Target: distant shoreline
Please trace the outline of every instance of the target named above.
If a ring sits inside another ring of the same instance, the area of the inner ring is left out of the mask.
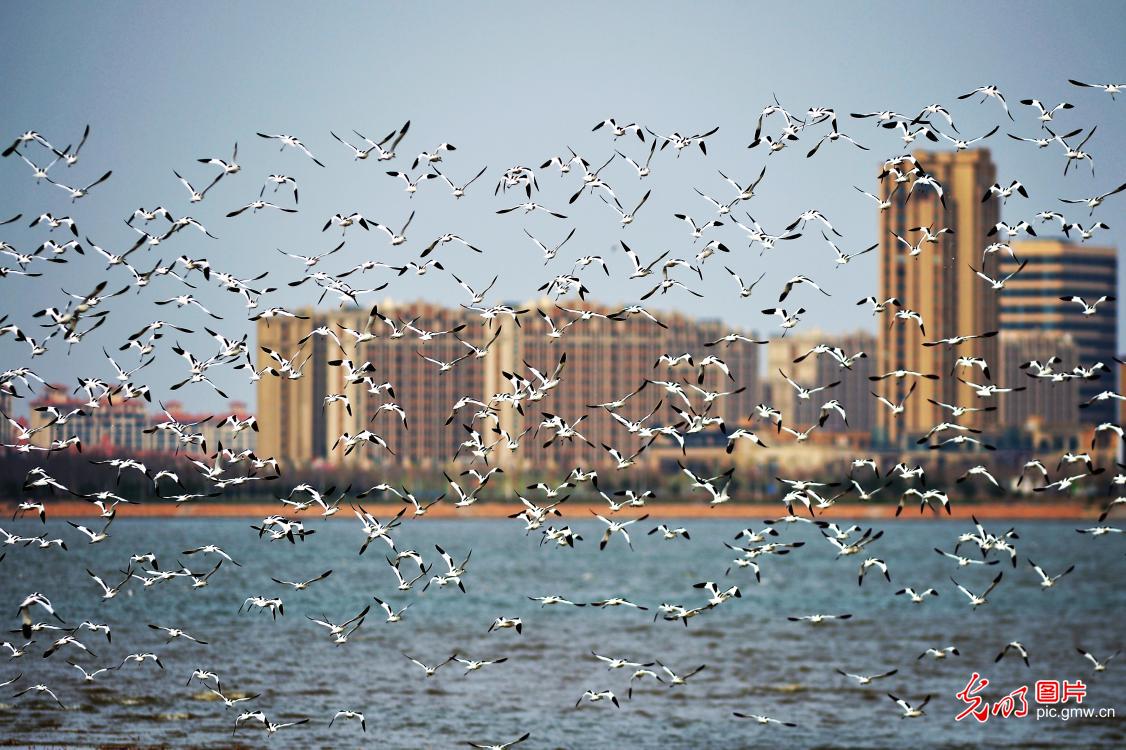
[[[1079,501],[1027,502],[960,502],[953,500],[950,515],[930,510],[920,514],[917,507],[906,506],[899,518],[894,517],[896,505],[854,503],[837,505],[818,513],[818,517],[897,520],[934,519],[968,519],[973,515],[980,519],[1075,520],[1096,518],[1103,506]],[[277,502],[208,502],[175,504],[170,502],[151,501],[117,506],[119,518],[260,518],[271,515],[285,515],[312,520],[322,518],[316,506],[298,514]],[[732,502],[710,507],[702,502],[681,501],[661,502],[654,501],[641,508],[625,508],[619,514],[629,517],[650,513],[663,519],[740,518],[774,518],[785,514],[781,503],[754,503]],[[431,507],[421,519],[472,519],[503,518],[520,511],[523,507],[515,502],[482,501],[460,509],[444,502]],[[48,518],[88,518],[100,513],[94,505],[78,500],[48,500],[46,502]],[[591,517],[591,512],[608,515],[608,506],[587,501],[568,502],[561,506],[569,520]],[[408,507],[403,518],[411,518],[409,506],[382,502],[362,503],[377,516],[392,515],[401,507]],[[8,501],[0,504],[3,514],[8,515],[15,511],[16,504]],[[334,518],[354,518],[348,507],[344,506]],[[807,515],[795,507],[795,512]]]

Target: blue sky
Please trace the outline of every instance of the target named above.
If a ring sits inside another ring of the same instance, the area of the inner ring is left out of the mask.
[[[339,235],[319,231],[329,214],[354,211],[395,226],[417,209],[406,248],[391,248],[382,234],[352,235],[331,271],[369,259],[397,263],[416,258],[421,245],[444,231],[455,231],[488,251],[482,259],[448,246],[440,252],[448,269],[477,285],[500,273],[497,296],[521,301],[568,264],[560,260],[546,270],[523,228],[550,242],[579,227],[566,255],[604,254],[616,278],[588,277],[594,298],[610,303],[636,298],[648,288],[645,281],[621,282],[627,260],[612,247],[622,238],[645,257],[695,252],[677,211],[705,220],[712,210],[691,188],[721,197],[729,192],[716,170],[748,180],[767,164],[767,179],[749,208],[768,230],[781,229],[805,208],[820,208],[845,236],[841,246],[854,251],[876,242],[876,215],[852,184],[874,191],[876,164],[903,149],[895,135],[844,117],[839,126],[873,151],[834,144],[807,160],[811,139],[775,156],[747,148],[759,112],[775,95],[795,114],[820,105],[846,112],[890,109],[912,114],[933,101],[951,106],[961,132],[976,136],[1000,122],[1003,130],[989,142],[1003,180],[1020,179],[1032,195],[1005,210],[1010,220],[1064,207],[1055,199],[1100,193],[1125,181],[1123,142],[1126,100],[1068,86],[1068,77],[1099,82],[1126,78],[1121,32],[1126,26],[1126,5],[1092,3],[877,3],[844,8],[838,3],[806,3],[797,8],[742,3],[544,4],[335,3],[324,7],[282,2],[268,4],[50,3],[9,9],[0,36],[3,139],[36,128],[61,147],[93,125],[80,162],[64,176],[79,182],[113,168],[113,178],[74,206],[59,188],[34,183],[26,166],[12,158],[0,162],[0,214],[71,213],[95,244],[122,250],[135,236],[121,221],[139,206],[165,205],[178,216],[189,212],[220,238],[212,241],[190,230],[134,259],[145,266],[186,253],[244,277],[271,270],[270,284],[284,288],[265,303],[295,305],[313,301],[310,288],[284,289],[302,270],[274,248],[311,253],[331,249]],[[805,325],[833,331],[873,325],[855,299],[875,290],[875,253],[845,270],[832,270],[829,250],[815,231],[760,258],[736,230],[717,233],[735,252],[708,262],[701,299],[669,295],[655,306],[723,318],[735,326],[769,330],[772,322],[760,314],[784,279],[804,270],[836,294],[830,299],[801,298],[810,311]],[[702,132],[719,125],[707,156],[659,154],[650,183],[642,184],[624,161],[613,164],[606,175],[627,205],[654,188],[635,225],[622,231],[612,210],[589,197],[567,207],[578,177],[540,172],[540,201],[569,215],[568,221],[493,212],[518,201],[491,195],[499,171],[515,164],[537,165],[569,146],[599,164],[617,148],[641,158],[642,145],[589,131],[605,116],[642,123],[659,132]],[[488,173],[458,203],[434,180],[410,200],[382,163],[356,162],[328,131],[381,136],[410,118],[413,127],[398,152],[412,155],[446,140],[458,146],[442,166],[457,181],[488,165]],[[113,300],[110,324],[70,356],[60,346],[34,364],[48,378],[72,381],[76,371],[111,375],[100,354],[157,314],[201,328],[197,315],[152,307],[151,299],[176,294],[176,285],[160,284],[140,295]],[[1032,136],[1039,128],[1024,98],[1073,102],[1077,109],[1060,115],[1061,128],[1100,126],[1089,147],[1097,162],[1094,181],[1086,168],[1062,177],[1063,158],[1002,137],[1005,131]],[[25,327],[34,309],[63,302],[59,288],[80,293],[105,275],[93,258],[51,267],[49,278],[0,280],[1,311]],[[301,185],[300,214],[223,216],[252,199],[269,172],[293,174]],[[204,184],[212,172],[194,159],[228,154],[237,139],[242,169],[193,207],[171,170]],[[462,300],[452,278],[396,278],[387,292],[397,299]],[[238,297],[203,288],[197,296],[227,319],[220,326],[228,336],[251,330]],[[1001,86],[1018,118],[1011,125],[995,105],[956,101],[956,96],[988,82]],[[255,131],[294,133],[328,166],[323,170],[254,136]],[[752,278],[765,271],[764,294],[739,301],[723,263]],[[49,237],[23,223],[0,228],[0,238],[25,250]],[[181,377],[182,364],[163,350],[147,379],[158,387]],[[1121,246],[1123,195],[1100,214],[1113,229],[1104,238]],[[5,337],[0,343],[4,367],[28,364],[27,347]],[[221,381],[231,395],[254,401],[245,378],[234,372]],[[200,409],[216,408],[218,400],[204,388],[187,393]],[[112,270],[111,290],[129,280],[121,268]],[[207,350],[201,338],[185,337],[185,344]],[[372,286],[388,277],[371,272]]]

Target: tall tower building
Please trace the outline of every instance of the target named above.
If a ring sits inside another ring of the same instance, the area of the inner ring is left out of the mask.
[[[991,362],[996,359],[996,338],[973,339],[953,348],[944,345],[925,347],[921,343],[959,335],[978,334],[998,329],[998,295],[969,268],[982,269],[982,250],[990,241],[986,234],[999,220],[999,200],[992,196],[983,202],[981,197],[996,180],[996,169],[987,149],[950,152],[915,152],[914,158],[921,171],[932,176],[942,188],[941,198],[937,189],[909,178],[901,183],[891,174],[881,180],[880,197],[891,205],[880,213],[878,298],[896,298],[906,307],[922,316],[926,335],[913,320],[893,320],[893,307],[883,317],[878,336],[877,373],[900,369],[940,375],[940,380],[920,379],[902,415],[896,418],[882,408],[878,413],[875,441],[890,446],[904,446],[942,420],[947,413],[928,402],[928,398],[950,404],[970,404],[975,396],[950,373],[958,356],[982,357]],[[915,378],[882,380],[874,390],[895,403],[905,396]],[[918,244],[924,233],[910,230],[927,226],[933,231],[950,228],[915,256],[895,235]],[[980,428],[988,414],[974,413],[961,418],[961,423]],[[984,272],[995,276],[998,260],[991,254],[984,262]],[[965,371],[967,381],[982,375]]]
[[[1116,390],[1118,365],[1112,360],[1117,350],[1117,309],[1114,299],[1101,303],[1093,314],[1085,315],[1083,307],[1077,303],[1062,301],[1060,297],[1080,296],[1089,304],[1104,296],[1117,296],[1117,253],[1115,248],[1057,239],[1036,239],[1011,243],[1015,256],[1001,258],[1001,275],[1014,272],[1022,261],[1028,260],[1024,270],[1012,278],[1001,293],[1000,325],[1004,332],[1039,332],[1046,342],[1061,341],[1068,333],[1074,339],[1077,361],[1068,360],[1062,351],[1059,355],[1065,359],[1055,368],[1068,372],[1077,365],[1089,367],[1100,361],[1109,368],[1096,380],[1079,380],[1078,400],[1085,401],[1103,390]],[[1086,409],[1077,409],[1075,404],[1069,404],[1078,422],[1090,424],[1117,420],[1114,401],[1095,402]]]

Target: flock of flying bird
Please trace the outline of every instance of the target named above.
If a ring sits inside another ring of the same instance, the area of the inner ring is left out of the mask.
[[[622,276],[627,280],[650,279],[653,284],[637,301],[610,315],[559,302],[567,295],[587,296],[584,273],[616,274],[607,258],[590,254],[565,261],[571,270],[555,274],[539,290],[556,301],[553,311],[520,309],[498,302],[485,302],[497,278],[481,287],[450,273],[469,296],[464,307],[480,316],[486,342],[481,346],[465,341],[465,355],[449,362],[426,356],[426,343],[442,336],[458,336],[464,325],[450,330],[430,330],[424,320],[394,320],[373,307],[366,326],[360,329],[320,327],[312,330],[292,353],[264,350],[265,367],[258,367],[243,323],[227,334],[212,329],[228,319],[205,307],[192,290],[211,283],[243,300],[249,321],[302,317],[298,312],[279,306],[266,306],[261,300],[277,290],[266,281],[276,270],[241,279],[207,258],[181,254],[172,262],[151,258],[169,244],[183,245],[182,233],[203,242],[216,237],[202,222],[178,208],[138,208],[124,216],[124,224],[136,237],[129,246],[110,250],[97,245],[79,229],[79,219],[60,212],[54,199],[51,208],[30,220],[29,228],[46,234],[39,246],[19,248],[0,240],[0,253],[12,263],[0,269],[0,277],[42,277],[44,300],[50,298],[48,264],[69,263],[84,255],[105,263],[101,276],[84,294],[62,290],[59,304],[36,311],[29,321],[8,320],[14,309],[0,319],[0,334],[25,345],[31,362],[56,346],[73,347],[109,320],[114,297],[156,286],[150,302],[169,315],[128,333],[113,356],[101,349],[113,376],[79,375],[77,391],[85,394],[85,404],[66,413],[53,406],[39,407],[53,426],[81,420],[113,400],[152,399],[152,392],[137,375],[168,351],[184,361],[184,376],[171,388],[210,387],[225,397],[212,375],[226,369],[245,371],[252,383],[264,377],[299,379],[311,355],[303,347],[315,335],[337,342],[347,336],[360,343],[378,338],[417,338],[419,355],[443,373],[487,357],[502,323],[533,315],[546,320],[550,337],[564,349],[567,330],[598,317],[618,321],[636,317],[656,326],[664,326],[656,314],[639,303],[655,295],[703,295],[692,286],[714,270],[713,256],[741,254],[732,241],[720,241],[717,229],[726,225],[740,229],[746,234],[745,256],[757,245],[759,256],[816,229],[828,246],[827,265],[842,266],[874,250],[877,244],[846,252],[841,234],[818,209],[806,210],[790,223],[768,232],[751,214],[756,194],[770,183],[765,165],[752,180],[736,180],[719,170],[719,178],[731,188],[718,198],[695,189],[712,211],[705,219],[686,211],[674,215],[685,227],[684,244],[691,248],[684,257],[670,257],[671,250],[645,260],[624,241],[619,242],[631,265]],[[471,549],[454,555],[437,545],[435,559],[399,545],[395,536],[402,523],[424,516],[436,502],[447,501],[462,509],[475,503],[492,477],[503,471],[489,462],[493,449],[520,450],[525,434],[511,435],[499,429],[501,409],[531,409],[567,383],[566,354],[562,353],[551,372],[506,373],[507,388],[485,401],[470,393],[453,404],[447,426],[468,406],[477,411],[464,427],[469,436],[450,460],[461,458],[469,466],[458,479],[445,475],[448,490],[437,498],[420,498],[406,488],[382,482],[362,492],[303,484],[292,487],[279,500],[282,510],[252,527],[259,539],[298,544],[317,531],[297,516],[309,510],[327,519],[350,507],[359,525],[358,552],[362,556],[372,543],[383,553],[399,592],[449,588],[468,591]],[[667,352],[657,364],[669,367],[669,380],[647,380],[631,393],[590,408],[604,410],[631,436],[644,440],[640,448],[628,449],[603,444],[618,472],[633,467],[642,451],[656,439],[670,439],[684,446],[684,435],[714,428],[725,434],[729,453],[740,439],[766,449],[770,433],[786,433],[799,443],[830,419],[847,420],[846,405],[833,398],[821,404],[819,424],[799,432],[786,423],[787,416],[763,402],[740,428],[729,432],[716,406],[739,389],[716,393],[702,388],[706,371],[730,372],[719,353],[730,346],[753,346],[766,343],[733,333],[709,343],[709,354]],[[606,159],[589,161],[570,149],[535,166],[514,165],[498,173],[494,193],[502,201],[495,214],[541,215],[565,222],[565,205],[539,203],[541,175],[551,172],[574,177],[568,204],[597,199],[616,215],[623,229],[646,218],[643,210],[652,191],[647,186],[666,158],[708,158],[708,142],[718,128],[688,135],[677,132],[663,134],[641,125],[609,118],[594,124],[593,131],[611,142]],[[843,527],[819,518],[820,513],[851,493],[865,502],[897,480],[904,485],[896,515],[909,501],[950,511],[950,499],[943,489],[927,486],[924,467],[900,463],[887,473],[871,458],[856,458],[846,479],[836,482],[779,477],[786,514],[758,530],[747,528],[725,547],[734,555],[724,575],[747,571],[760,581],[760,566],[770,558],[792,553],[805,543],[782,540],[780,530],[791,524],[813,524],[837,556],[859,558],[858,585],[872,574],[892,580],[888,564],[869,549],[884,533],[855,525]],[[435,256],[443,247],[459,248],[475,257],[485,251],[454,232],[418,244],[406,236],[416,213],[385,223],[352,211],[341,211],[316,222],[338,238],[330,250],[310,254],[278,251],[301,266],[300,276],[285,282],[290,288],[310,283],[319,288],[318,303],[329,296],[343,304],[361,305],[363,299],[388,287],[394,276],[379,284],[360,284],[353,280],[379,268],[394,274],[449,273]],[[935,103],[912,115],[889,111],[852,113],[847,119],[828,107],[814,107],[795,115],[775,100],[759,114],[749,149],[774,161],[801,143],[807,159],[833,148],[871,149],[874,138],[895,131],[905,147],[921,139],[963,150],[998,134],[1001,125],[970,139],[959,131],[949,108]],[[299,137],[258,132],[256,136],[290,155],[277,155],[279,164],[290,158],[307,159],[319,168],[340,159],[387,163],[386,176],[399,181],[410,198],[433,191],[426,183],[444,184],[455,200],[461,199],[488,170],[456,164],[463,152],[443,142],[409,157],[396,153],[409,134],[409,121],[376,141],[354,130],[342,135],[330,132],[336,153],[322,152],[323,162]],[[222,495],[226,488],[282,477],[277,460],[206,444],[197,422],[184,423],[165,409],[165,420],[151,428],[172,434],[183,449],[196,452],[189,464],[208,485],[207,491],[188,493],[175,471],[153,471],[134,457],[113,457],[93,461],[115,471],[118,482],[124,473],[142,476],[158,499],[181,504]],[[618,538],[632,550],[632,534],[649,514],[619,520],[615,513],[645,507],[653,492],[633,490],[603,491],[596,470],[576,467],[558,485],[537,484],[518,494],[513,516],[527,533],[539,534],[542,544],[567,549],[582,541],[581,533],[552,519],[562,518],[569,491],[588,484],[587,495],[605,500],[609,509],[594,516],[604,526],[598,547],[604,548]],[[16,535],[0,529],[0,544],[66,550],[77,541],[93,544],[109,543],[118,505],[139,502],[117,494],[116,486],[91,493],[77,493],[50,475],[50,454],[83,449],[79,438],[60,439],[43,448],[31,441],[37,430],[7,415],[14,441],[4,447],[13,452],[44,455],[44,463],[28,472],[24,488],[28,497],[19,503],[16,514],[47,518],[50,495],[78,495],[98,508],[98,522],[87,525],[69,522],[77,534],[67,539]],[[245,214],[295,214],[300,211],[297,178],[276,172],[245,188],[237,143],[228,157],[203,157],[190,173],[182,167],[172,173],[186,191],[177,203],[189,206],[220,200],[218,188],[230,186],[230,193],[257,196],[222,213],[231,221]],[[1013,131],[1007,137],[1031,144],[1058,160],[1065,175],[1084,167],[1094,174],[1094,155],[1085,149],[1098,129],[1057,127],[1056,118],[1081,107],[1065,102],[1049,107],[1037,99],[1022,99],[1019,121],[996,86],[982,86],[957,98],[995,105]],[[45,658],[95,659],[86,633],[111,639],[111,625],[94,618],[77,621],[67,606],[57,608],[45,593],[33,592],[17,602],[23,641],[2,644],[12,661],[26,657],[44,636],[49,642],[35,651]],[[2,154],[27,165],[29,181],[57,186],[56,198],[68,199],[75,208],[97,198],[99,186],[112,178],[114,172],[97,170],[98,179],[74,178],[91,130],[87,125],[76,145],[58,146],[39,131],[28,131],[15,138]],[[151,552],[123,556],[120,573],[85,571],[105,602],[131,587],[147,588],[180,579],[201,590],[226,566],[239,565],[230,554],[212,543],[183,551],[184,558],[215,561],[213,565],[161,568]],[[952,540],[951,552],[937,547],[934,552],[954,562],[961,581],[951,576],[952,592],[964,596],[971,610],[986,605],[991,594],[1002,584],[1003,571],[981,583],[967,583],[966,574],[999,565],[1006,556],[1018,576],[1017,531],[992,532],[975,520],[974,529]],[[957,423],[958,418],[973,412],[997,408],[989,402],[1024,387],[992,383],[988,361],[961,356],[954,368],[979,373],[986,383],[965,381],[967,400],[956,404],[931,402],[950,416],[918,440],[936,450],[972,446],[991,449],[978,435],[980,431]],[[613,596],[590,602],[576,602],[556,593],[526,595],[543,607],[629,608],[654,612],[654,620],[685,624],[743,596],[740,585],[703,581],[695,585],[702,598],[689,604],[665,602],[656,607]],[[985,237],[983,257],[1014,253],[1007,240],[1021,234],[1036,235],[1035,224],[1059,222],[1060,231],[1085,241],[1108,226],[1094,219],[1097,208],[1126,188],[1126,183],[1088,197],[1061,197],[1062,204],[1088,209],[1088,216],[1073,221],[1060,211],[1043,211],[1010,224],[1001,222]],[[1020,482],[1031,476],[1038,492],[1064,491],[1103,472],[1088,453],[1067,452],[1053,466],[1032,458],[1024,466]],[[240,709],[233,728],[256,727],[270,734],[312,720],[276,721],[250,704],[259,696],[231,693],[216,672],[200,667],[187,680],[201,684],[227,707]],[[637,661],[591,651],[593,658],[611,671],[629,672],[626,699],[632,699],[635,684],[649,681],[672,687],[687,685],[706,665],[681,673],[658,661]],[[370,603],[344,620],[307,616],[311,627],[341,647],[362,627],[374,607],[387,624],[401,623],[410,604],[401,607],[375,595]],[[886,159],[879,179],[891,181],[910,198],[915,193],[932,194],[945,204],[944,188],[917,158],[900,154]],[[808,294],[833,294],[804,272],[785,281],[762,314],[776,318],[782,335],[799,325],[805,310],[797,300],[782,308],[785,301]],[[374,230],[386,236],[392,261],[365,260],[340,272],[321,271],[321,262],[345,250],[354,236]],[[305,591],[334,573],[329,569],[302,581],[273,578],[274,591],[245,598],[239,613],[269,613],[271,621],[286,617],[284,595]],[[681,423],[661,426],[646,423],[657,411],[634,423],[617,412],[648,385],[653,385],[676,404]],[[156,650],[141,650],[99,669],[75,662],[76,678],[85,683],[109,679],[117,669],[165,669]],[[395,383],[379,381],[380,362],[355,363],[343,358],[329,363],[345,369],[347,385],[395,399]],[[1078,378],[1096,379],[1112,371],[1107,362],[1061,369],[1057,357],[1044,361],[1025,364],[1029,377],[1057,382]],[[689,493],[703,492],[711,506],[733,501],[728,489],[735,471],[733,467],[707,478],[681,464]],[[915,325],[926,336],[926,321],[903,300],[868,297],[857,303],[870,305],[873,315],[890,317],[891,324]],[[0,389],[17,399],[51,385],[29,364],[0,373]],[[939,251],[948,227],[912,227],[910,237],[895,235],[908,259]],[[466,675],[504,663],[508,658],[471,658],[455,653],[437,662],[406,656],[427,680],[448,664],[459,663]],[[544,448],[557,441],[587,441],[578,428],[585,416],[570,420],[546,411],[534,434],[547,437]],[[357,434],[341,433],[333,450],[395,452],[386,439],[370,429]],[[14,695],[47,700],[64,707],[53,687],[25,680],[21,671],[0,683],[15,689]],[[1018,179],[993,185],[981,199],[998,198],[1009,207],[1028,197],[1028,191]],[[834,346],[818,345],[797,359],[827,356],[838,362],[844,378],[864,352],[849,354]],[[572,227],[559,242],[542,241],[522,228],[541,253],[545,267],[566,257],[564,248],[576,233]],[[154,623],[147,625],[167,643],[178,641],[205,647],[207,641],[172,624]],[[1025,557],[1029,573],[1045,591],[1053,588],[1076,567],[1048,571]],[[996,331],[945,331],[922,345],[952,347]],[[401,500],[404,508],[382,521],[361,504],[367,496]],[[840,383],[800,384],[782,372],[781,376],[802,400],[819,399]],[[601,703],[620,707],[620,695],[602,686],[583,691],[575,705]],[[212,343],[209,354],[194,352],[170,340],[178,334],[195,334],[200,327]],[[660,523],[646,533],[670,544],[690,541],[689,529]],[[354,707],[344,707],[323,721],[327,726],[351,722],[367,730],[365,714]],[[1107,515],[1126,498],[1111,500],[1096,525],[1078,531],[1093,538],[1121,533],[1122,529],[1102,524]],[[904,718],[922,717],[930,695],[909,701],[888,693]],[[941,593],[936,587],[903,587],[894,594],[918,606]],[[816,625],[850,620],[852,613],[793,614],[788,620]],[[765,273],[748,283],[732,268],[724,266],[742,300],[764,293],[755,291]],[[526,624],[521,617],[500,613],[487,630],[510,631],[520,638]],[[874,674],[857,674],[837,668],[837,672],[862,688],[897,674],[897,667]],[[872,381],[937,379],[940,375],[900,369],[872,376]],[[259,429],[255,418],[229,416],[220,425],[231,434]],[[1001,486],[986,465],[972,467],[957,481],[983,481]],[[917,658],[945,659],[959,654],[957,646],[936,644]],[[790,722],[760,714],[736,712],[735,716],[764,725],[795,726]],[[1014,654],[1029,664],[1029,653],[1022,643],[1005,644],[996,660]],[[1069,297],[1087,315],[1096,315],[1105,298],[1090,300]],[[324,408],[352,409],[347,392],[326,397]],[[899,403],[873,393],[881,405],[899,416],[915,387]],[[977,267],[971,271],[999,292],[1014,274],[996,280]],[[1121,84],[1097,85],[1071,81],[1077,87],[1100,89],[1113,98],[1121,91]],[[410,415],[390,399],[379,408],[407,423]],[[1080,651],[1098,673],[1105,670],[1113,654],[1101,660],[1091,653]],[[892,202],[856,186],[881,211],[889,209]],[[529,732],[507,742],[471,746],[505,749],[529,739]],[[1097,429],[1123,438],[1123,427],[1106,422]],[[1091,401],[1126,400],[1111,388]],[[698,376],[696,383],[675,377],[685,365]],[[1126,485],[1126,473],[1117,474],[1110,489]],[[0,223],[0,227],[29,219],[18,214]],[[858,128],[849,135],[838,129],[850,120]],[[412,245],[420,250],[416,260],[405,260]],[[753,428],[758,422],[768,427],[762,438]],[[860,129],[877,125],[871,134]]]

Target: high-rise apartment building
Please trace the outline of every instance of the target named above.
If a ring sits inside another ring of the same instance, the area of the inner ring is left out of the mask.
[[[68,394],[65,385],[56,385],[30,402],[29,426],[34,429],[42,428],[31,437],[31,444],[43,447],[75,437],[81,441],[83,452],[134,454],[157,453],[199,453],[202,447],[197,444],[181,444],[176,435],[166,430],[151,430],[156,423],[164,421],[164,415],[151,409],[148,403],[140,399],[106,402],[93,409],[81,399]],[[191,430],[203,436],[209,452],[214,452],[220,443],[226,448],[235,451],[256,450],[256,433],[248,429],[233,435],[231,428],[220,425],[229,413],[241,419],[250,415],[242,402],[230,402],[230,411],[220,414],[194,414],[184,411],[180,402],[168,401],[164,406],[174,418],[184,423],[202,422]],[[42,407],[52,407],[67,418],[61,423]],[[83,414],[70,414],[80,408]]]
[[[12,427],[6,418],[0,418],[0,444],[12,444]],[[12,398],[10,394],[6,392],[0,392],[0,411],[5,415],[12,416]]]
[[[612,445],[622,451],[639,449],[648,439],[633,436],[604,409],[592,409],[588,406],[615,400],[641,387],[646,379],[680,383],[692,404],[652,383],[617,412],[620,417],[630,421],[642,420],[662,401],[661,408],[646,422],[646,426],[674,425],[683,430],[682,417],[674,410],[703,412],[707,406],[704,395],[698,389],[715,393],[744,389],[739,393],[714,400],[707,414],[735,423],[748,417],[760,397],[757,345],[745,342],[705,347],[733,330],[717,319],[695,320],[679,314],[657,312],[657,318],[668,328],[662,328],[640,316],[618,321],[597,317],[571,325],[560,339],[551,338],[549,326],[540,317],[529,317],[520,328],[509,326],[498,343],[504,343],[498,363],[507,371],[528,375],[524,362],[549,376],[564,351],[568,354],[562,382],[541,404],[525,404],[525,419],[509,409],[506,414],[511,423],[502,425],[514,435],[541,422],[543,411],[556,414],[569,422],[587,414],[578,429],[595,447],[577,441],[557,442],[546,451],[523,452],[524,458],[564,467],[590,464],[605,465],[609,458],[601,443]],[[720,358],[731,373],[728,377],[716,365],[705,368],[703,382],[699,382],[699,366],[657,364],[661,354],[680,355],[689,353],[696,364],[710,355]],[[559,325],[575,316],[551,306],[540,304]],[[601,306],[565,303],[570,309],[586,309],[603,316],[615,311]],[[671,438],[658,438],[659,443],[673,444]],[[751,331],[738,331],[752,338]]]
[[[370,324],[367,310],[303,311],[309,318],[259,323],[259,344],[290,358],[299,351],[297,342],[322,325],[338,333],[344,351],[331,338],[315,334],[306,343],[297,362],[308,360],[297,379],[264,375],[258,384],[259,452],[290,463],[358,461],[408,467],[433,467],[447,464],[468,435],[462,424],[480,431],[487,443],[500,439],[494,426],[517,438],[526,431],[518,456],[498,446],[490,458],[504,465],[552,466],[605,465],[610,459],[599,443],[606,442],[625,452],[643,444],[604,410],[589,405],[612,401],[640,388],[647,379],[682,382],[694,408],[703,411],[706,398],[690,386],[714,392],[746,387],[740,393],[716,400],[710,410],[734,423],[747,417],[759,397],[757,346],[745,343],[703,347],[730,332],[720,321],[696,321],[677,314],[657,313],[664,328],[640,316],[615,321],[605,317],[616,310],[576,301],[565,306],[591,311],[587,319],[566,325],[580,316],[560,310],[548,299],[523,304],[522,309],[543,309],[564,332],[554,338],[546,321],[533,313],[521,315],[519,325],[504,315],[486,325],[477,312],[422,303],[381,302],[378,311],[393,321],[414,321],[414,327],[430,331],[460,331],[422,340],[416,331],[393,337],[391,327],[377,319]],[[450,419],[452,407],[465,396],[487,404],[493,395],[513,391],[507,376],[514,374],[540,384],[530,367],[550,378],[564,351],[567,359],[559,383],[540,400],[522,402],[523,416],[504,403],[497,408],[498,421],[474,418],[482,407],[468,404]],[[684,400],[651,383],[617,412],[626,420],[637,421],[662,404],[646,426],[676,425],[680,419],[672,407],[689,410]],[[357,449],[349,460],[331,446],[344,431],[354,435],[367,428],[384,438],[395,455],[374,447]],[[671,368],[656,362],[664,354],[691,353],[697,361],[711,354],[723,360],[732,377],[711,366],[698,384],[698,369],[683,363]],[[558,416],[575,427],[589,442],[559,440],[545,449],[551,430],[537,428],[547,412]],[[327,364],[335,359],[349,360],[354,368],[369,362],[375,369],[366,384],[347,384],[345,368]],[[374,332],[376,338],[360,343],[343,329]],[[485,356],[479,358],[465,342],[482,348],[496,336]],[[404,409],[406,423],[393,411],[379,406],[392,403]],[[438,362],[448,363],[466,357],[444,373]],[[265,352],[259,354],[259,368],[271,363]],[[395,394],[377,388],[390,383]]]
[[[819,421],[821,404],[834,399],[842,404],[848,415],[847,426],[834,412],[822,429],[831,432],[871,433],[875,426],[878,404],[871,395],[874,386],[868,379],[875,369],[876,355],[876,337],[871,333],[860,331],[843,334],[827,334],[815,329],[772,339],[767,348],[767,366],[766,381],[771,383],[770,405],[783,412],[785,424],[801,431]],[[811,400],[797,398],[797,391],[782,379],[779,370],[804,387],[811,388],[839,381],[839,385]],[[856,359],[849,368],[842,367],[839,361],[828,354],[808,354],[813,347],[818,345],[834,346],[844,350],[846,357],[857,357],[861,351],[866,355]],[[800,363],[793,361],[807,354]]]
[[[1005,430],[1018,437],[1034,427],[1077,431],[1081,411],[1077,407],[1081,381],[1071,378],[1031,377],[1036,371],[1035,367],[1021,367],[1033,361],[1045,363],[1054,355],[1063,361],[1052,368],[1058,373],[1069,373],[1078,355],[1078,348],[1072,334],[1061,332],[1051,336],[1040,330],[1002,330],[998,338],[999,359],[993,375],[997,382],[1012,386],[1024,386],[1026,390],[1007,394],[997,401],[998,410],[995,414],[998,424]]]
[[[892,446],[904,446],[942,420],[944,413],[926,399],[952,404],[969,404],[974,398],[969,389],[950,375],[955,361],[961,355],[996,361],[996,337],[969,340],[956,347],[921,345],[926,341],[998,330],[998,293],[977,277],[971,267],[996,276],[998,264],[995,254],[983,258],[983,248],[991,242],[987,233],[999,220],[999,200],[992,196],[983,202],[982,196],[996,180],[996,169],[987,149],[946,152],[917,151],[914,155],[918,167],[941,185],[942,192],[913,176],[900,183],[892,173],[881,179],[879,196],[891,206],[880,213],[878,298],[897,298],[904,307],[921,314],[926,335],[914,320],[894,320],[892,306],[879,323],[877,373],[901,369],[942,376],[939,380],[915,379],[890,379],[877,383],[874,390],[897,404],[914,382],[918,383],[902,415],[895,419],[887,409],[878,411],[876,441]],[[923,236],[919,226],[935,232],[947,228],[934,242],[922,242],[921,251],[914,255],[904,242],[917,245]],[[987,420],[980,412],[963,416],[961,423],[976,427],[985,426]]]
[[[295,356],[300,377],[263,375],[258,384],[260,452],[298,466],[325,460],[344,461],[343,449],[333,453],[333,444],[345,431],[352,436],[368,429],[386,439],[395,456],[363,448],[354,450],[350,460],[389,461],[413,465],[452,455],[467,436],[458,423],[445,426],[451,408],[462,395],[481,400],[486,390],[485,369],[461,340],[482,347],[490,336],[512,322],[495,320],[491,332],[472,311],[423,303],[404,306],[387,300],[378,309],[403,332],[401,337],[380,319],[370,320],[368,310],[302,311],[310,320],[288,319],[258,324],[259,345],[287,358]],[[347,367],[327,364],[341,359],[358,368],[368,361],[375,367],[370,385],[349,385]],[[411,322],[426,332],[459,332],[439,335],[426,342],[404,325]],[[320,327],[327,327],[339,338],[340,346],[330,336],[312,335],[302,346],[298,342]],[[424,357],[448,363],[470,356],[445,373]],[[396,403],[407,415],[406,423],[392,410],[379,411],[380,404]],[[358,343],[346,330],[374,333],[376,338]],[[276,364],[260,347],[258,368]],[[383,383],[390,383],[393,391],[377,389]]]

